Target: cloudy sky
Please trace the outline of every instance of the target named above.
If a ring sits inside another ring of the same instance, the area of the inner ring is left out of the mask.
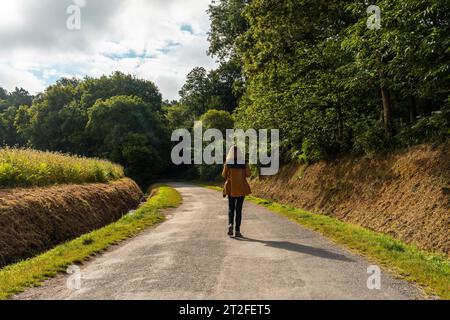
[[[202,66],[209,70],[215,66],[214,60],[206,54],[208,46],[207,37],[209,22],[206,10],[211,0],[22,0],[0,0],[0,86],[10,90],[20,86],[34,94],[63,76],[98,76],[118,70],[154,81],[160,89],[165,99],[176,99],[187,74],[194,66]],[[73,23],[72,15],[67,13],[68,7],[75,4],[81,9],[81,30],[71,30],[67,28],[67,20]]]

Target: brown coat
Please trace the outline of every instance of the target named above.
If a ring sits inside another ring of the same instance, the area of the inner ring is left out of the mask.
[[[223,170],[222,175],[224,179],[226,179],[224,187],[224,194],[233,197],[239,197],[248,195],[252,192],[246,178],[250,176],[250,169],[248,165],[241,168],[230,165],[225,164]]]

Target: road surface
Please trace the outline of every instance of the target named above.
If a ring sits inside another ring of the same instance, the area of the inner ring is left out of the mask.
[[[19,299],[412,299],[421,297],[421,291],[414,286],[382,272],[380,290],[367,289],[368,267],[373,264],[331,242],[322,236],[254,204],[245,203],[242,233],[246,238],[239,240],[227,236],[227,204],[220,192],[185,184],[173,184],[183,197],[183,203],[179,208],[168,211],[168,220],[119,245],[81,266],[81,290],[74,291],[67,288],[67,275],[61,275],[45,282],[44,286],[30,289],[14,298]]]

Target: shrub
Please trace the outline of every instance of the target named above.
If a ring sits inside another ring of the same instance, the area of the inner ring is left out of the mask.
[[[419,119],[413,126],[403,129],[396,137],[398,143],[402,146],[409,146],[431,141],[443,141],[450,138],[450,108],[448,107],[430,116]]]
[[[386,145],[386,140],[384,134],[384,130],[383,125],[381,121],[369,118],[369,119],[362,120],[356,124],[355,129],[355,133],[353,147],[353,152],[357,154],[372,154],[385,149]]]
[[[307,138],[302,142],[301,152],[299,156],[298,154],[298,159],[307,164],[316,162],[323,159],[324,157],[324,152],[323,152],[319,142],[313,139]]]

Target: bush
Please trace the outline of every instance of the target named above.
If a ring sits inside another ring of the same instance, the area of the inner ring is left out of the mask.
[[[116,96],[105,100],[99,100],[88,110],[88,118],[87,131],[92,137],[92,144],[95,154],[100,154],[102,157],[121,164],[126,168],[126,175],[136,181],[143,188],[147,187],[165,168],[166,160],[165,155],[169,154],[167,130],[159,114],[153,111],[153,106],[136,96]]]
[[[353,147],[353,152],[357,154],[372,154],[385,149],[386,145],[386,141],[384,133],[384,128],[382,123],[378,120],[370,119],[361,119],[356,125],[354,129],[355,133]]]
[[[403,146],[409,146],[426,142],[435,141],[444,141],[450,138],[450,108],[447,107],[430,116],[419,119],[412,127],[408,127],[402,130],[396,137],[397,143]]]
[[[311,163],[316,162],[323,159],[324,158],[324,154],[320,145],[321,144],[312,139],[308,138],[307,138],[302,142],[301,152],[298,158],[300,160],[307,164]]]
[[[234,122],[232,117],[229,112],[221,110],[216,110],[212,109],[203,114],[200,119],[202,121],[204,129],[217,129],[221,131],[221,132],[225,132],[226,129],[230,129],[234,128]]]

